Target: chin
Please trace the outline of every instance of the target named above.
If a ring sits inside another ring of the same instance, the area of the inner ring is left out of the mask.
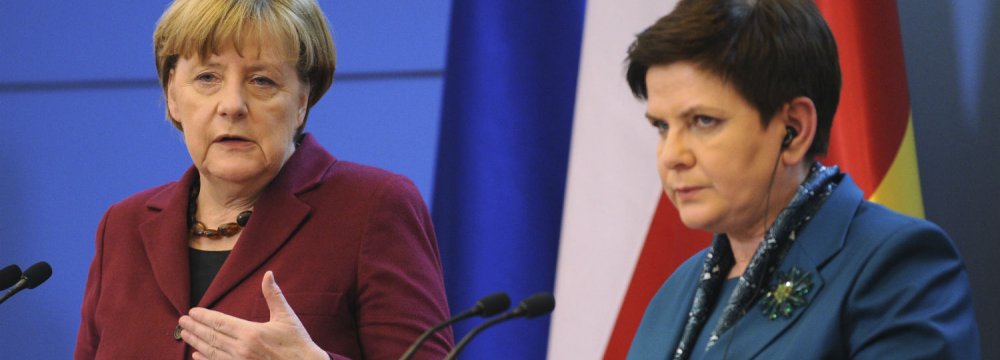
[[[223,166],[210,166],[206,167],[205,174],[225,181],[236,183],[249,182],[258,179],[268,173],[266,169],[260,166],[247,166],[246,164],[230,163]]]
[[[679,211],[681,222],[690,229],[701,230],[716,233],[716,224],[718,221],[713,217],[702,213],[688,210],[690,211]]]

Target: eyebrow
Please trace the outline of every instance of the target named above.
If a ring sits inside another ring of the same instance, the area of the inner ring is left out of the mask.
[[[706,106],[702,105],[696,105],[685,109],[685,110],[680,113],[679,118],[684,119],[689,119],[693,117],[697,114],[704,113],[708,113],[712,116],[721,116],[723,111],[723,110],[713,107]],[[663,121],[664,119],[659,118],[652,115],[647,112],[644,114],[647,119],[651,121]]]
[[[270,64],[255,63],[247,67],[248,72],[256,72],[264,70],[271,71],[279,74],[283,73],[279,66],[275,66]],[[224,66],[220,63],[212,61],[206,63],[200,64],[201,67],[217,69],[217,68],[221,68]]]

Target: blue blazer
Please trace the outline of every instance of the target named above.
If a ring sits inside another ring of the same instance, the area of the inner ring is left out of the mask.
[[[805,304],[787,318],[780,316],[773,321],[763,316],[760,301],[730,329],[726,331],[704,357],[710,359],[979,359],[981,350],[966,270],[956,249],[945,233],[932,223],[898,214],[863,199],[862,190],[846,175],[812,221],[806,225],[780,265],[779,271],[789,271],[793,266],[812,275],[813,285]],[[628,359],[670,359],[677,346],[692,303],[705,254],[705,249],[683,263],[660,289],[648,306],[629,352]]]

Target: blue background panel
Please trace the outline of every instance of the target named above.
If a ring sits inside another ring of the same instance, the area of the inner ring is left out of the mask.
[[[7,83],[40,82],[58,82],[116,78],[155,78],[152,44],[152,36],[156,22],[167,4],[163,1],[143,1],[108,0],[91,2],[13,1],[0,2],[0,45],[0,81]]]
[[[72,352],[79,315],[79,307],[90,261],[94,252],[94,237],[97,223],[108,206],[134,192],[177,177],[189,161],[177,132],[161,116],[162,107],[158,105],[159,90],[147,89],[0,93],[0,105],[4,109],[3,130],[0,134],[0,169],[0,228],[4,234],[0,239],[0,264],[18,263],[23,269],[37,261],[46,260],[53,266],[53,276],[47,283],[17,295],[0,306],[0,345],[12,359],[49,359],[68,358]]]
[[[440,70],[444,69],[447,41],[448,19],[451,1],[441,0],[400,1],[396,0],[368,0],[364,1],[319,1],[329,19],[338,51],[338,70],[350,73],[367,72],[430,70]]]
[[[441,92],[443,81],[439,76],[416,78],[356,80],[335,80],[332,89],[311,111],[306,129],[314,134],[323,146],[339,159],[363,163],[406,175],[415,181],[429,207],[432,193],[434,169],[438,138]]]
[[[156,79],[151,38],[157,21],[169,2],[157,1],[102,0],[81,2],[21,1],[0,1],[0,53],[0,83],[70,82],[113,79]],[[444,66],[448,14],[450,2],[445,0],[421,1],[327,1],[318,1],[327,15],[338,51],[338,69],[342,72],[366,72],[441,70]]]

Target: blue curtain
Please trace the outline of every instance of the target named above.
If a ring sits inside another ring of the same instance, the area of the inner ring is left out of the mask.
[[[433,205],[433,214],[442,256],[450,305],[454,314],[473,305],[478,298],[496,291],[507,291],[515,304],[532,293],[553,290],[572,123],[585,4],[583,0],[538,1],[534,0],[466,0],[453,2]],[[485,331],[462,352],[464,359],[545,359],[549,322],[549,316],[528,320],[515,320]],[[456,325],[456,341],[477,324],[477,320]]]

